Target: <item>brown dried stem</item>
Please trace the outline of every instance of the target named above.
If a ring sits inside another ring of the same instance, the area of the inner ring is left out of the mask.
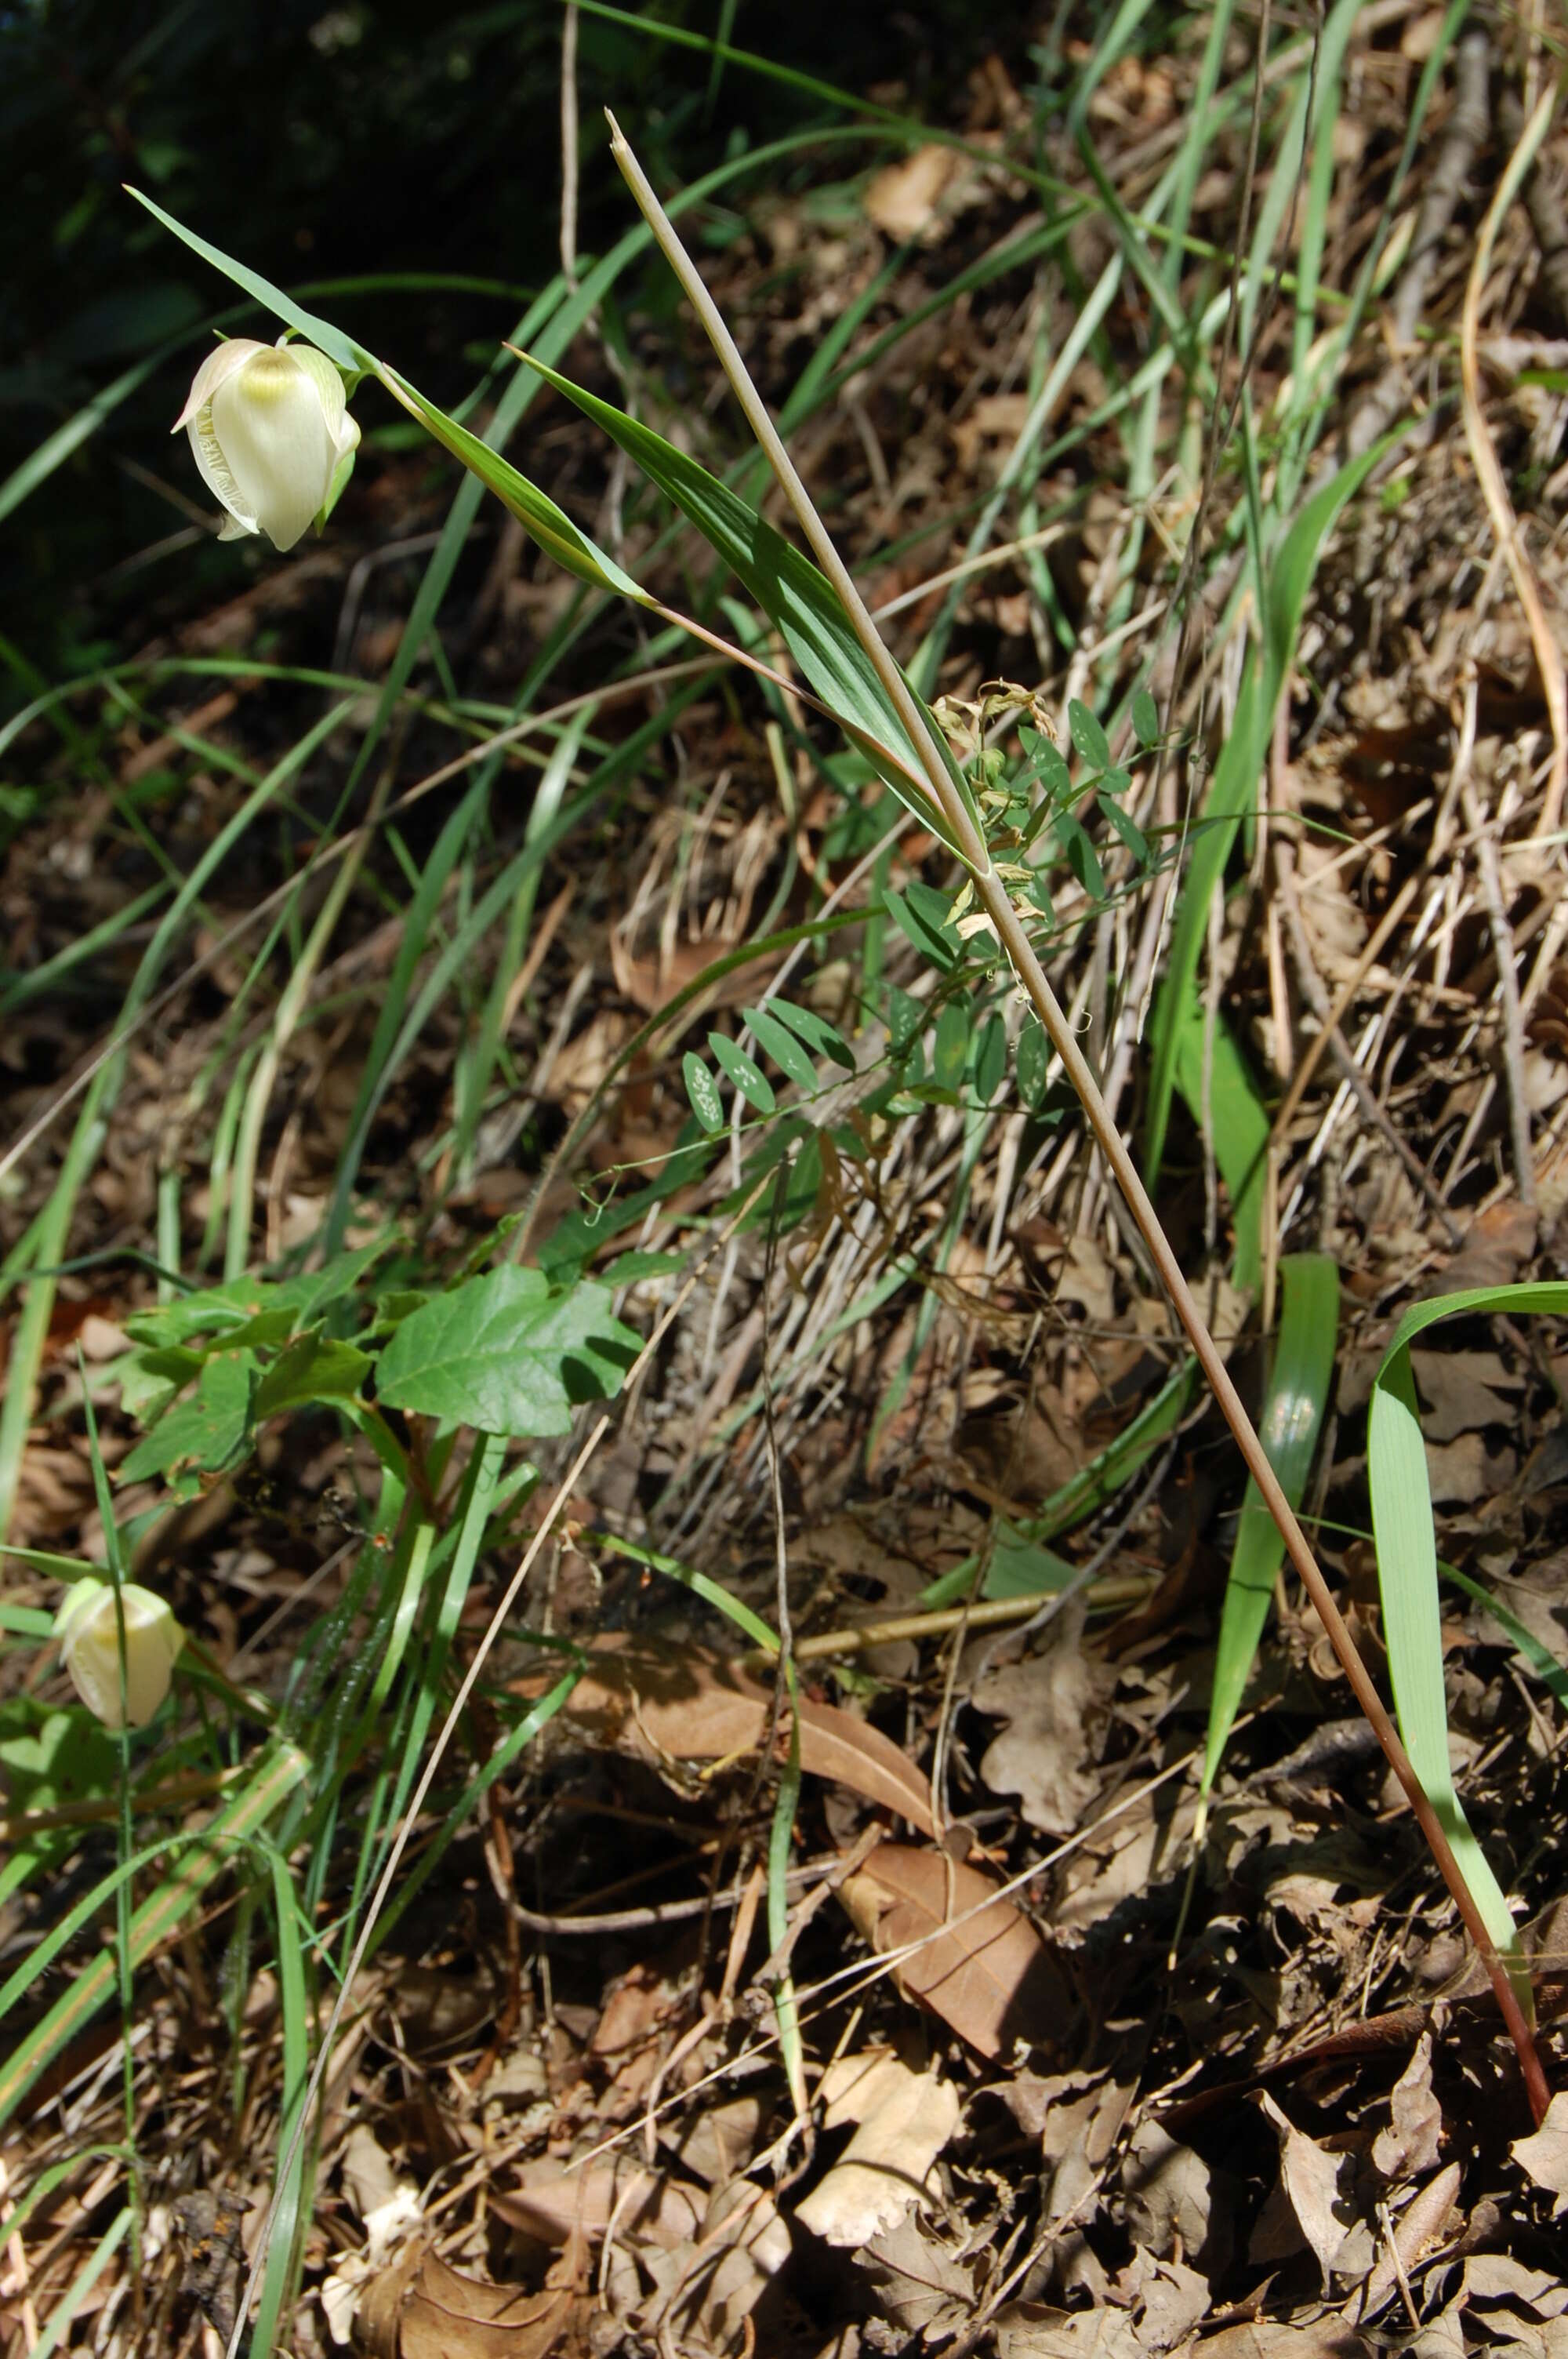
[[[763,449],[818,563],[831,582],[909,742],[921,752],[930,791],[972,876],[979,900],[1078,1097],[1201,1367],[1351,1687],[1408,1800],[1486,1968],[1514,2043],[1533,2115],[1543,2120],[1549,2097],[1533,2036],[1516,1991],[1441,1824],[1334,1599],[1206,1323],[1157,1214],[1002,881],[932,737],[923,711],[882,640],[856,585],[815,508],[716,305],[611,114],[611,151],[657,241],[697,314],[755,437]]]

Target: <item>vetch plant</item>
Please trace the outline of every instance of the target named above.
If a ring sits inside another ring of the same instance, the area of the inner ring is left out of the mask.
[[[82,1702],[110,1730],[145,1726],[154,1718],[169,1692],[174,1667],[185,1642],[185,1632],[164,1600],[143,1586],[127,1582],[117,1591],[107,1582],[86,1578],[71,1584],[56,1613],[53,1635],[60,1645],[63,1663]],[[122,1658],[120,1626],[123,1614],[124,1654]]]
[[[275,347],[246,338],[224,342],[201,364],[174,429],[186,429],[198,469],[227,515],[219,538],[228,539],[264,532],[281,552],[292,549],[313,521],[324,523],[347,482],[360,438],[359,425],[347,414],[343,375],[324,353],[284,337]]]

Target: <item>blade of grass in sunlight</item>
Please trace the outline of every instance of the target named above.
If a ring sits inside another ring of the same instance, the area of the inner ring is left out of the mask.
[[[1437,1297],[1411,1308],[1400,1320],[1375,1380],[1368,1415],[1368,1470],[1390,1672],[1402,1734],[1424,1789],[1440,1815],[1498,1947],[1508,1960],[1523,2002],[1530,1987],[1511,1913],[1454,1790],[1450,1762],[1433,1517],[1410,1347],[1415,1337],[1441,1320],[1468,1312],[1568,1314],[1568,1284],[1557,1282],[1476,1288]]]

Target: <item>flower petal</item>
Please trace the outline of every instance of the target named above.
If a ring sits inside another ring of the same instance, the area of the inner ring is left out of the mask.
[[[239,497],[223,503],[242,523],[252,516],[282,552],[293,548],[325,502],[336,462],[334,438],[329,429],[320,387],[291,350],[263,349],[217,387],[211,405],[212,429],[219,454],[232,479]],[[210,475],[212,487],[224,496],[217,481]]]
[[[253,339],[232,339],[222,342],[210,353],[198,370],[183,409],[170,431],[189,426],[199,411],[209,405],[217,387],[254,354],[273,349]]]
[[[175,1662],[184,1643],[184,1632],[163,1599],[138,1584],[125,1584],[119,1593],[124,1625],[124,1689],[115,1595],[112,1587],[103,1582],[83,1579],[71,1586],[56,1614],[55,1628],[65,1666],[81,1701],[107,1727],[143,1726],[155,1716],[168,1691]]]

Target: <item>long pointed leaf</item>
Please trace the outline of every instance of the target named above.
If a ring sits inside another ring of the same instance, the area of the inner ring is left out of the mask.
[[[806,681],[908,808],[955,850],[946,823],[923,786],[923,761],[900,723],[835,592],[819,569],[734,492],[654,431],[526,354],[529,365],[604,430],[654,481],[733,571],[781,634]],[[950,774],[962,792],[968,793],[960,771],[949,762]]]
[[[1319,1433],[1334,1368],[1339,1297],[1338,1269],[1327,1256],[1302,1253],[1281,1260],[1281,1313],[1274,1365],[1258,1431],[1292,1509],[1300,1503]],[[1283,1553],[1283,1538],[1252,1480],[1249,1480],[1227,1579],[1211,1697],[1202,1791],[1211,1788],[1254,1660]]]

